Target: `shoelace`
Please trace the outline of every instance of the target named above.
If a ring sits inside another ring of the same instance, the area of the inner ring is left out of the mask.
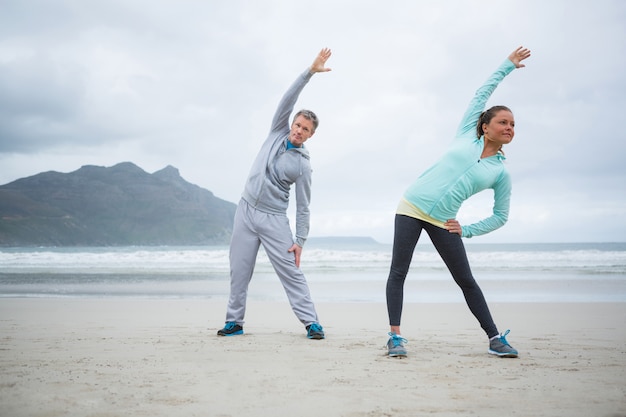
[[[225,325],[225,329],[228,330],[230,330],[234,328],[237,325],[236,322],[229,322]]]
[[[501,334],[499,339],[504,345],[509,346],[511,346],[510,345],[506,339],[506,336],[510,333],[510,329],[508,329],[502,334]]]
[[[322,327],[318,324],[316,323],[312,323],[309,328],[309,332],[320,332],[322,331]]]
[[[389,331],[388,335],[391,336],[392,342],[394,347],[400,346],[403,343],[408,344],[408,341],[404,338],[394,333],[390,332]]]

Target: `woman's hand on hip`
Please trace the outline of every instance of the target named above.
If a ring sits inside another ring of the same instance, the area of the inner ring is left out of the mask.
[[[449,219],[444,223],[444,227],[451,233],[455,233],[460,235],[458,236],[462,236],[462,228],[459,222],[455,219]]]

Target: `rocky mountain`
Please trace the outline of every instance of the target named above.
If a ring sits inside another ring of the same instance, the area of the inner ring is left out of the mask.
[[[129,161],[109,167],[87,165],[71,173],[45,172],[0,186],[0,247],[23,246],[110,246],[133,245],[188,245],[227,244],[230,237],[236,205],[218,198],[209,191],[184,180],[177,169],[171,166],[150,174]]]

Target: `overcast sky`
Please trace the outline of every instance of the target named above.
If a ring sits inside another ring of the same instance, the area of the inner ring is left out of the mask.
[[[332,48],[329,73],[316,74],[301,95],[295,109],[310,108],[318,114],[321,126],[307,144],[312,156],[313,186],[311,236],[370,236],[386,244],[392,240],[394,209],[408,185],[446,150],[472,94],[511,52],[521,44],[533,51],[524,68],[513,71],[502,83],[487,105],[509,105],[516,118],[516,137],[505,150],[514,185],[509,223],[488,235],[470,239],[472,243],[626,241],[626,113],[626,2],[603,0],[356,1],[324,0],[215,1],[109,0],[0,0],[0,185],[44,171],[72,172],[84,165],[111,166],[127,160],[152,173],[172,164],[185,180],[212,191],[218,197],[236,203],[257,150],[267,135],[276,104],[288,86],[312,61],[322,47]],[[489,190],[467,201],[458,215],[461,223],[473,222],[491,214],[492,194]]]

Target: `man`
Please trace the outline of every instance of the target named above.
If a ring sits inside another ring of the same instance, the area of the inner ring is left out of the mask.
[[[309,232],[309,207],[311,188],[311,168],[308,151],[303,145],[315,132],[318,126],[318,119],[312,111],[302,110],[296,114],[290,127],[289,118],[300,93],[315,73],[331,71],[324,65],[331,55],[330,49],[324,48],[319,53],[310,67],[290,86],[280,102],[273,119],[270,132],[253,164],[235,215],[230,251],[230,265],[231,285],[225,327],[216,333],[220,336],[242,335],[248,287],[254,268],[259,247],[263,246],[285,290],[294,313],[304,325],[309,339],[325,339],[325,334],[319,322],[305,277],[299,267],[302,249]],[[296,208],[296,226],[295,243],[286,213],[292,184],[295,184]]]

